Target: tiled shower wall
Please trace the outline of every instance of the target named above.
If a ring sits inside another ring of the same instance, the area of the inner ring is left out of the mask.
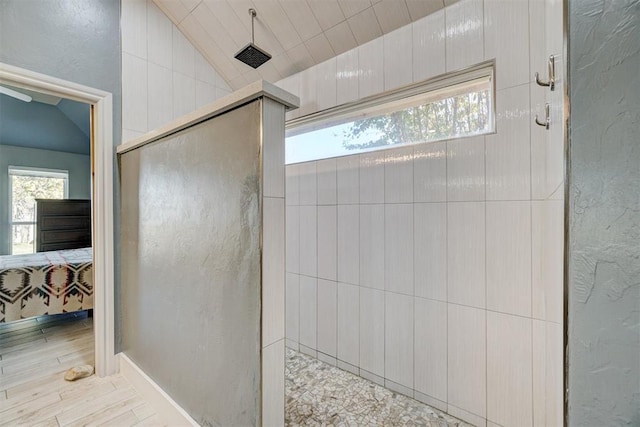
[[[184,36],[180,31],[151,0],[122,0],[121,22],[122,40],[123,109],[122,114],[123,142],[138,137],[202,106],[230,93],[231,89],[222,78]]]
[[[281,87],[301,96],[301,109],[290,116],[307,114],[490,59],[496,58],[496,134],[393,149],[287,166],[286,221],[287,234],[286,333],[288,345],[479,425],[562,425],[563,136],[561,122],[562,80],[553,94],[531,82],[535,70],[546,76],[546,56],[562,53],[562,8],[560,2],[464,0],[423,19],[280,82]],[[542,114],[544,101],[552,103],[552,126],[548,132],[532,123],[535,114]]]

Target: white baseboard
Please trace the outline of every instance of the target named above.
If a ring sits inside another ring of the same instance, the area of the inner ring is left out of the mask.
[[[118,356],[120,367],[120,372],[152,407],[155,409],[161,421],[166,423],[171,426],[199,426],[199,424],[189,416],[187,412],[179,405],[156,383],[130,359],[123,353],[119,353]]]

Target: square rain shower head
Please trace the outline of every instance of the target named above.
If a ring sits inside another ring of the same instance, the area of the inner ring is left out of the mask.
[[[271,59],[271,55],[261,49],[254,44],[253,43],[249,43],[236,54],[235,58],[248,65],[255,69],[256,69],[270,59]]]

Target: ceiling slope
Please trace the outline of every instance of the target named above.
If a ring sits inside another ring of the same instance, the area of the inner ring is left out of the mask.
[[[234,90],[259,79],[263,79],[274,82],[322,62],[439,10],[457,0],[152,0],[165,13],[229,84]],[[234,55],[251,40],[251,19],[248,11],[250,7],[257,10],[255,25],[255,44],[269,53],[274,57],[256,70],[234,59]]]

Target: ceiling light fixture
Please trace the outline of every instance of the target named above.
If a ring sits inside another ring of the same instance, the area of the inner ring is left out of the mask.
[[[18,99],[25,102],[30,102],[32,101],[32,97],[30,96],[16,91],[3,86],[0,86],[0,93],[4,94],[11,97]]]
[[[262,65],[270,59],[272,56],[254,44],[254,20],[257,14],[255,9],[251,8],[248,11],[251,16],[251,33],[252,35],[251,42],[241,49],[234,57],[247,65],[248,65],[255,69]]]

